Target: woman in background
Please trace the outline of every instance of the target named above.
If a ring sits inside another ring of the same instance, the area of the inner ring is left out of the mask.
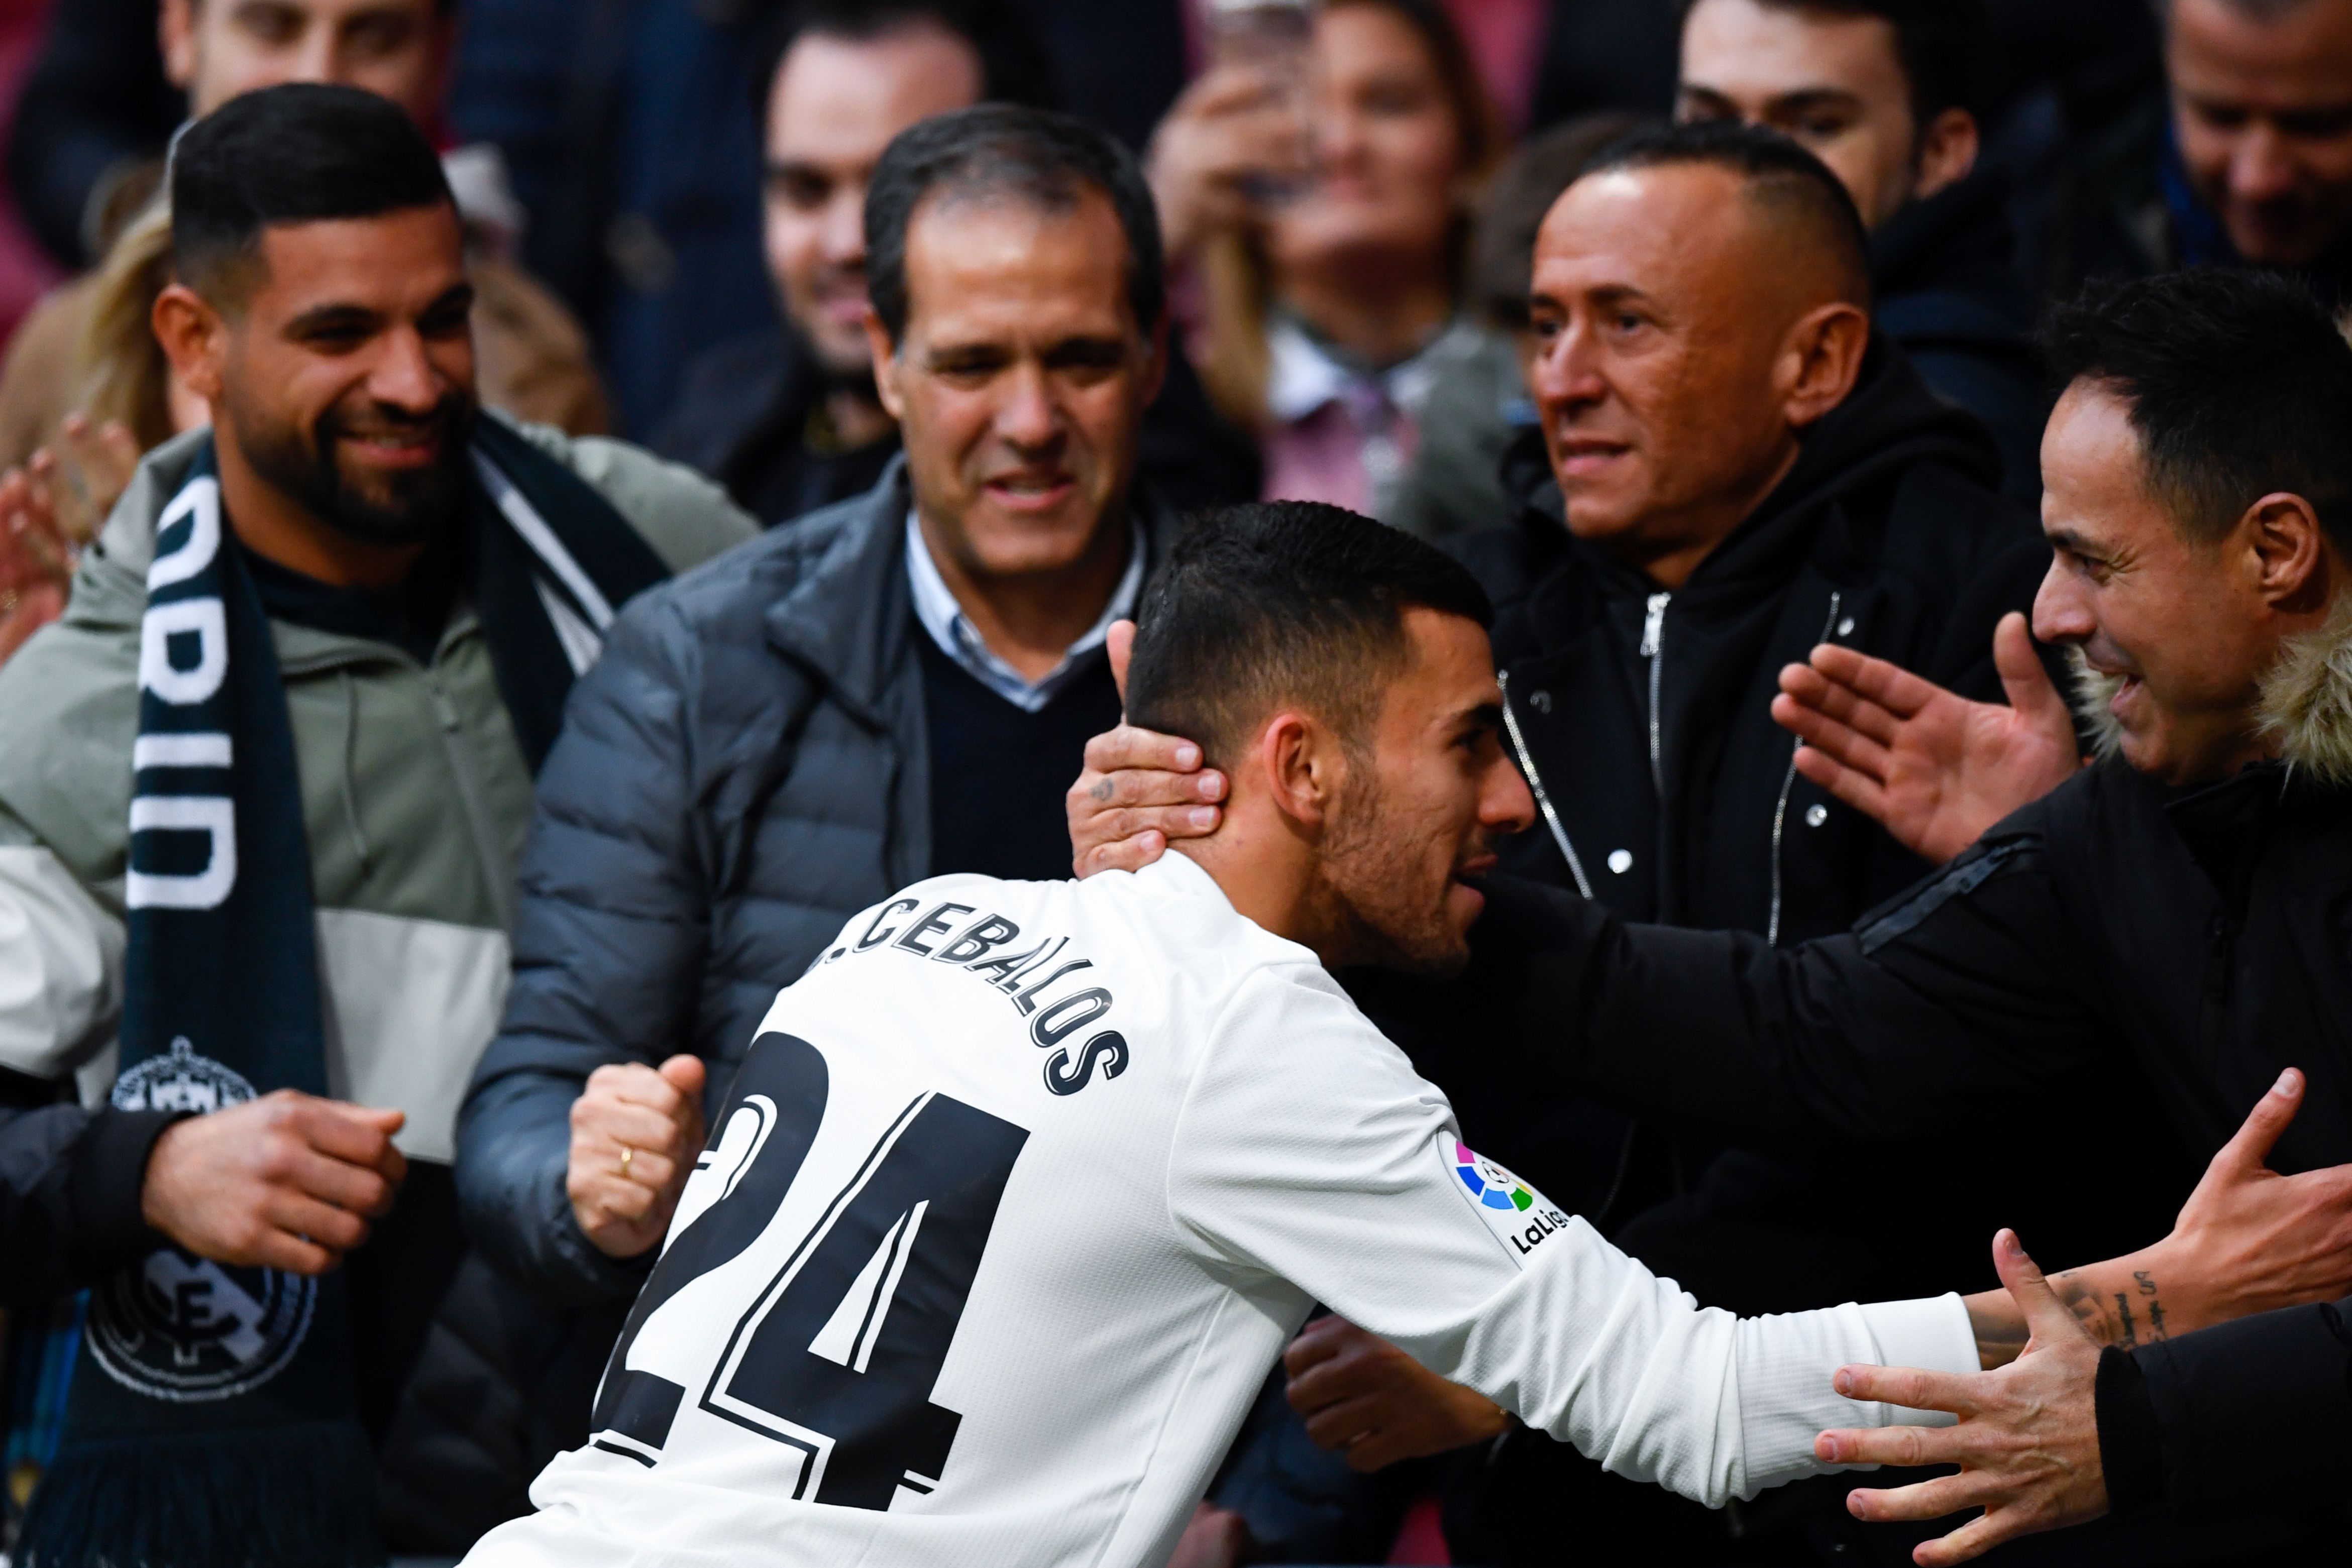
[[[1481,184],[1501,151],[1500,127],[1467,48],[1440,0],[1325,0],[1297,59],[1231,48],[1181,96],[1154,137],[1149,164],[1171,260],[1179,271],[1186,347],[1219,413],[1258,436],[1264,452],[1266,498],[1315,499],[1382,516],[1412,457],[1434,350],[1458,324],[1470,220]]]

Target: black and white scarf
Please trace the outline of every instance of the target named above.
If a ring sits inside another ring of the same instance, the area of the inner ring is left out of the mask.
[[[328,1093],[310,864],[294,743],[269,623],[224,516],[215,452],[207,441],[159,521],[142,629],[127,882],[128,944],[117,1106],[205,1113],[282,1088]],[[214,1263],[167,1244],[92,1291],[59,1454],[34,1497],[16,1557],[34,1568],[336,1568],[381,1562],[370,1448],[354,1415],[351,1333],[341,1273],[311,1278]],[[494,418],[476,421],[467,497],[473,597],[514,728],[534,773],[554,739],[570,684],[596,657],[616,606],[667,572],[636,532],[582,479]]]

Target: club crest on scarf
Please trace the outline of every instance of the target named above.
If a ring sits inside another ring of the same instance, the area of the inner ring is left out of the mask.
[[[316,1308],[317,1286],[311,1280],[274,1270],[224,1267],[171,1247],[150,1254],[137,1269],[116,1275],[92,1294],[87,1343],[99,1364],[115,1380],[150,1397],[183,1402],[229,1398],[259,1386],[285,1366],[299,1345]],[[240,1073],[194,1051],[185,1036],[174,1038],[169,1053],[135,1065],[118,1079],[110,1101],[118,1109],[209,1113],[255,1098],[253,1087]]]

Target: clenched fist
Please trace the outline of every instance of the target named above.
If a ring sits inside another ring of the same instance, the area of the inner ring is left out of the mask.
[[[636,1063],[597,1068],[572,1109],[567,1192],[582,1231],[599,1250],[614,1259],[635,1259],[658,1245],[705,1142],[701,1103],[707,1070],[699,1058],[681,1053],[664,1061],[658,1070]]]
[[[407,1166],[391,1141],[404,1119],[399,1111],[375,1110],[284,1090],[214,1113],[174,1123],[160,1135],[150,1155],[141,1194],[146,1221],[192,1253],[219,1262],[314,1275],[324,1272],[368,1238],[370,1220],[387,1213]]]

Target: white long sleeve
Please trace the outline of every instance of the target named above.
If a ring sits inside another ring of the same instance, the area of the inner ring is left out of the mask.
[[[1822,1469],[1811,1448],[1821,1429],[1918,1421],[1916,1413],[1843,1399],[1829,1383],[1840,1364],[1895,1363],[1973,1372],[1976,1352],[1958,1298],[1867,1308],[1853,1306],[1747,1321],[1707,1308],[1486,1161],[1468,1166],[1490,1193],[1525,1193],[1528,1206],[1484,1207],[1470,1191],[1450,1109],[1316,966],[1260,969],[1233,997],[1202,1058],[1174,1141],[1170,1201],[1179,1221],[1213,1256],[1277,1274],[1447,1377],[1477,1389],[1620,1474],[1660,1484],[1714,1507]]]

